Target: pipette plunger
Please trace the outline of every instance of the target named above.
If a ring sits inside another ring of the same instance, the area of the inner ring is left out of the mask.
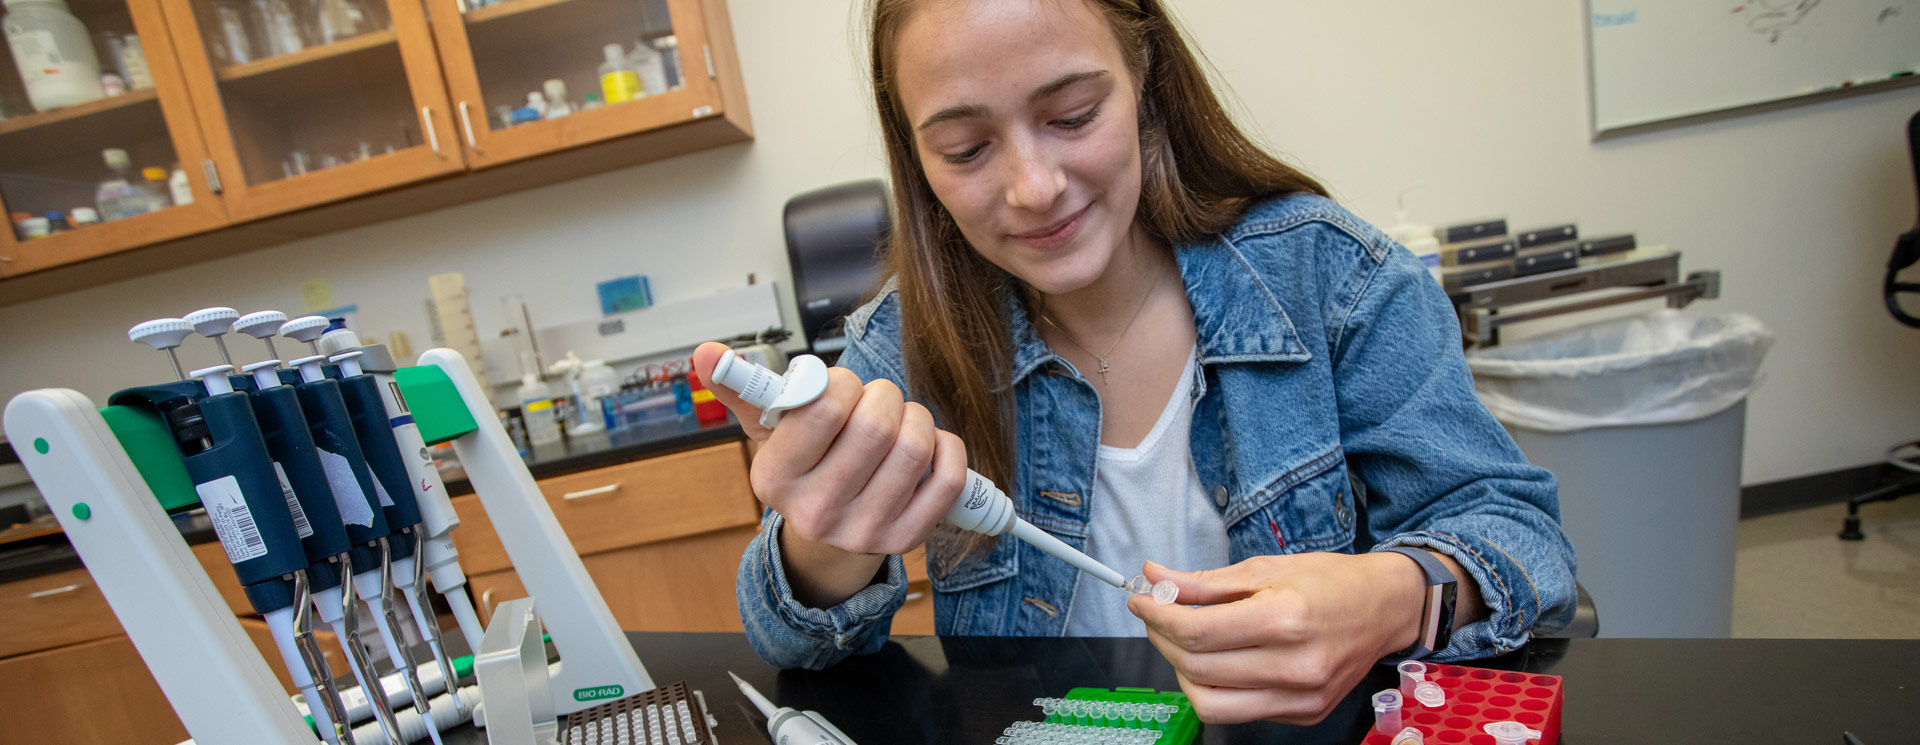
[[[315,356],[320,354],[317,342],[331,322],[323,316],[304,316],[289,321],[282,325],[279,330],[280,335],[308,343]]]
[[[214,340],[223,361],[230,366],[235,365],[221,337],[232,330],[234,322],[239,318],[239,314],[235,309],[227,307],[212,307],[195,311],[184,316],[183,320],[193,325],[197,332]]]
[[[283,312],[269,310],[249,314],[241,317],[232,324],[232,330],[261,340],[266,344],[270,359],[281,359],[273,345],[272,338],[289,319]]]
[[[128,333],[130,340],[144,344],[167,353],[179,380],[187,380],[187,375],[174,350],[180,346],[184,339],[195,332],[194,326],[183,319],[175,318],[164,318],[147,321],[133,326]]]

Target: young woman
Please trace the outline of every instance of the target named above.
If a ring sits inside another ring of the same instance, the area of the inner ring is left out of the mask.
[[[1231,123],[1160,0],[874,0],[871,74],[896,197],[885,288],[847,321],[850,344],[825,395],[767,432],[752,424],[758,412],[716,388],[761,446],[750,470],[754,492],[771,510],[743,560],[736,589],[749,640],[774,665],[816,668],[880,648],[906,592],[902,554],[925,542],[941,635],[1146,635],[1170,661],[1203,720],[1317,722],[1380,660],[1432,653],[1445,660],[1501,653],[1572,617],[1574,556],[1559,526],[1554,477],[1529,463],[1474,397],[1450,305],[1422,266],[1400,246],[1329,200],[1315,181],[1263,152]],[[1166,606],[1116,590],[1013,538],[990,540],[940,527],[970,465],[1002,486],[1027,520],[1121,571],[1179,584],[1178,603]],[[695,367],[708,375],[721,347],[704,346]]]

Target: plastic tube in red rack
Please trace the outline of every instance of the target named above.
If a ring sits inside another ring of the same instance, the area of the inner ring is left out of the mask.
[[[1402,730],[1402,698],[1398,690],[1388,689],[1376,693],[1372,698],[1372,704],[1375,715],[1375,731],[1391,736]]]

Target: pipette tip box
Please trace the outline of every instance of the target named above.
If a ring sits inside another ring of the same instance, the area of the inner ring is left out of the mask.
[[[555,740],[560,745],[713,745],[712,723],[702,696],[681,681],[603,704],[566,716]]]
[[[1503,721],[1515,721],[1542,733],[1538,740],[1528,740],[1529,745],[1556,745],[1560,734],[1563,691],[1562,677],[1427,663],[1426,680],[1439,684],[1446,696],[1441,707],[1427,707],[1409,697],[1404,700],[1401,716],[1402,724],[1420,729],[1426,743],[1459,743],[1463,745],[1495,745],[1495,739],[1482,729],[1486,724]],[[1370,729],[1362,745],[1388,745],[1393,735]]]

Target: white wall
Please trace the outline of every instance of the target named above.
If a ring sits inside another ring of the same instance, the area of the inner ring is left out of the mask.
[[[1750,407],[1746,481],[1760,482],[1876,461],[1885,446],[1920,431],[1920,397],[1906,376],[1920,363],[1920,333],[1897,328],[1879,306],[1878,279],[1893,238],[1912,224],[1914,203],[1902,124],[1920,105],[1919,88],[1589,144],[1581,4],[1505,0],[1471,5],[1300,0],[1278,3],[1173,0],[1189,31],[1231,87],[1244,121],[1264,139],[1322,178],[1354,210],[1381,223],[1390,220],[1397,191],[1416,184],[1408,205],[1421,221],[1505,213],[1521,224],[1577,219],[1590,234],[1624,229],[1685,251],[1687,267],[1723,270],[1724,298],[1699,308],[1756,313],[1779,334],[1765,383]],[[169,374],[162,358],[121,336],[131,323],[213,304],[301,311],[300,281],[326,279],[339,302],[359,304],[364,329],[400,329],[425,346],[427,274],[464,271],[483,335],[499,329],[497,297],[521,292],[543,325],[596,315],[595,281],[646,272],[662,301],[741,283],[748,272],[785,283],[787,271],[779,215],[787,197],[815,186],[884,174],[846,1],[731,0],[758,138],[755,142],[305,241],[0,310],[0,396],[50,384],[75,387],[93,396]],[[209,346],[192,341],[190,362],[212,365]]]

